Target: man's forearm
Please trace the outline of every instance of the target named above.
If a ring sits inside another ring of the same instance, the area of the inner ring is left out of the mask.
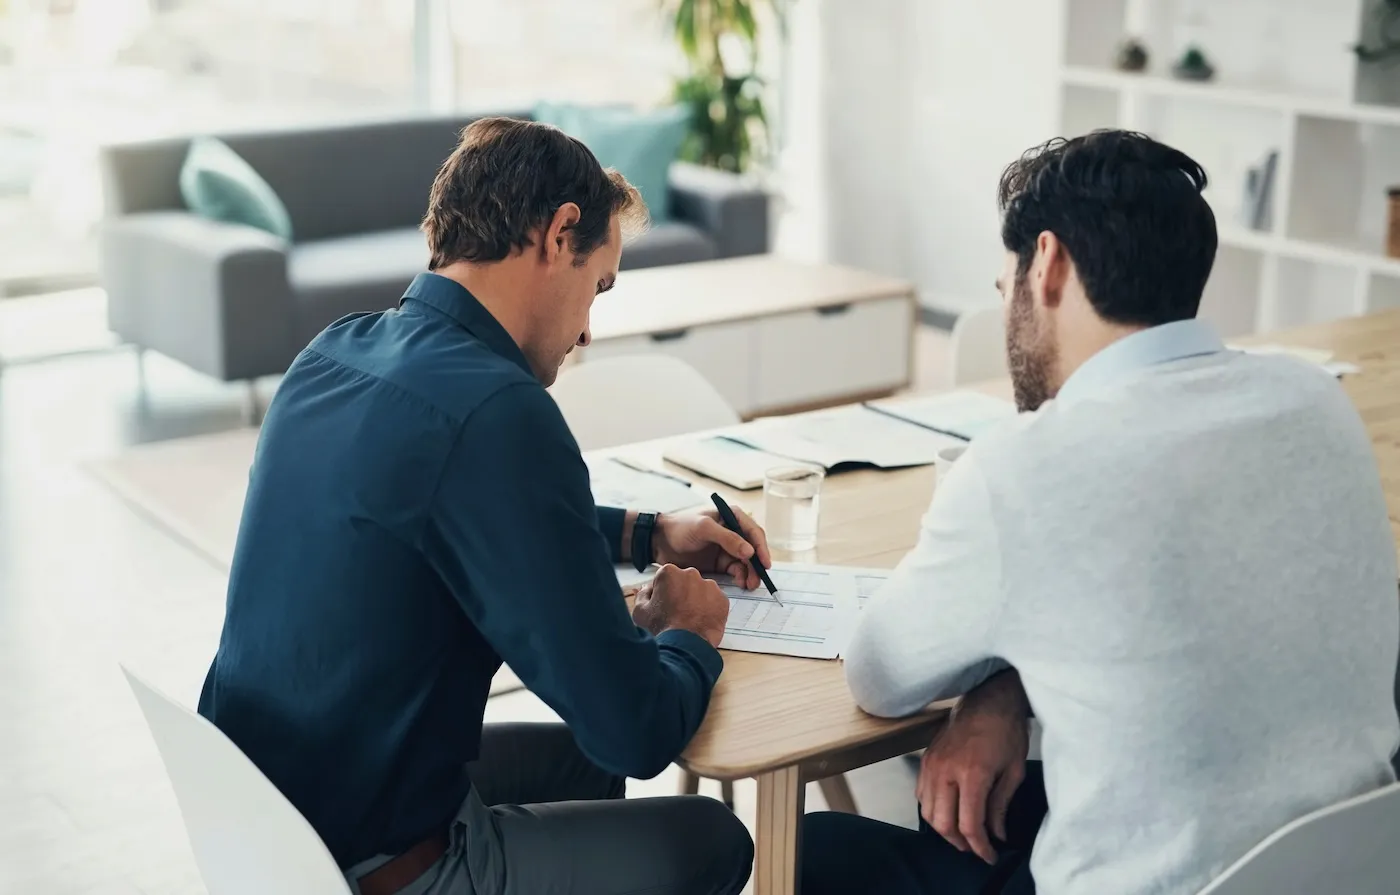
[[[1003,716],[1018,716],[1026,720],[1033,716],[1032,710],[1017,671],[1011,668],[990,677],[963,696],[955,711],[964,714],[983,712]]]

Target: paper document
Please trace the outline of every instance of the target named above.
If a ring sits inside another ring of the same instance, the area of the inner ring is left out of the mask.
[[[644,471],[609,458],[586,458],[590,476],[590,483],[595,504],[651,512],[671,512],[705,503],[706,495],[667,474]]]
[[[769,453],[830,468],[845,463],[869,464],[884,468],[895,468],[933,464],[939,449],[962,443],[956,439],[874,411],[859,404],[830,410],[784,417],[765,418],[727,432],[728,437]]]
[[[1011,402],[978,392],[968,391],[956,391],[930,396],[902,399],[893,399],[867,403],[867,407],[880,413],[887,414],[934,431],[948,434],[966,440],[974,439],[996,425],[1016,415],[1016,408]]]
[[[1227,344],[1228,348],[1246,353],[1265,355],[1283,355],[1293,357],[1313,365],[1335,377],[1360,373],[1360,369],[1357,365],[1347,362],[1333,360],[1333,352],[1323,349],[1315,349],[1275,344],[1249,345]]]
[[[836,567],[775,563],[770,573],[782,603],[781,607],[762,586],[753,591],[746,591],[731,583],[727,576],[714,576],[730,600],[730,613],[721,647],[725,649],[834,660],[839,655],[854,624],[857,598],[854,576]]]
[[[842,571],[848,571],[855,576],[858,602],[858,610],[863,610],[870,600],[889,578],[892,574],[892,570],[868,568],[854,568],[846,569],[842,567]]]
[[[766,470],[791,462],[788,458],[773,455],[738,442],[728,437],[711,435],[699,438],[678,440],[665,448],[663,456],[668,461],[742,490],[761,488]]]
[[[650,581],[654,577],[658,567],[653,565],[639,573],[630,563],[615,564],[615,573],[620,587],[625,590],[637,587]]]

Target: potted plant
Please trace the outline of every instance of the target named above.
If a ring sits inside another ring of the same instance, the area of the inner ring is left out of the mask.
[[[736,173],[747,171],[755,160],[764,158],[770,149],[770,130],[763,98],[764,84],[758,73],[759,22],[765,11],[782,27],[784,0],[660,0],[688,69],[674,84],[674,99],[691,110],[690,129],[680,151],[682,159]]]

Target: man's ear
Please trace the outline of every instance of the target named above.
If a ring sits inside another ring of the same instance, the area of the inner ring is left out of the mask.
[[[557,209],[545,229],[541,249],[545,262],[552,265],[561,259],[572,265],[573,255],[572,231],[581,218],[581,210],[578,205],[572,202],[566,202]]]
[[[1044,231],[1037,237],[1037,249],[1030,274],[1032,294],[1038,304],[1051,308],[1057,307],[1063,299],[1064,290],[1070,276],[1072,262],[1063,244],[1053,232]]]

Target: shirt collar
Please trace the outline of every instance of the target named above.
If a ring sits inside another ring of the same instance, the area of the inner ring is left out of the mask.
[[[400,304],[411,299],[431,307],[454,320],[482,342],[495,354],[514,362],[527,372],[534,375],[525,356],[513,338],[485,307],[464,287],[451,279],[432,273],[425,272],[417,275],[402,298]]]
[[[1160,364],[1192,357],[1213,354],[1224,350],[1225,346],[1212,326],[1201,319],[1189,319],[1155,326],[1136,332],[1109,345],[1088,359],[1071,375],[1058,392],[1057,400],[1072,399],[1091,392],[1128,374]]]

